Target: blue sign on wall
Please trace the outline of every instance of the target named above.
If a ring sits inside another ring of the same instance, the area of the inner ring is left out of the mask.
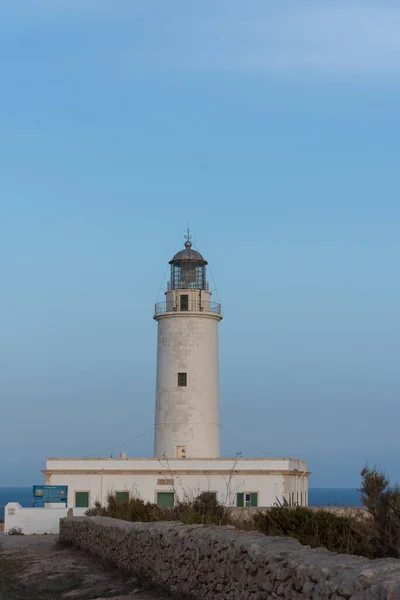
[[[60,504],[60,506],[67,506],[68,486],[63,486],[39,485],[35,485],[33,488],[33,507],[43,507],[47,504],[51,503],[56,504]]]

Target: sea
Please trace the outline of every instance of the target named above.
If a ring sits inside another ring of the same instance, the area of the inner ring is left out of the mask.
[[[9,502],[18,502],[21,506],[26,507],[32,507],[33,501],[33,487],[0,487],[0,520],[4,520],[4,509],[5,505]]]
[[[344,506],[353,507],[361,505],[360,492],[354,488],[309,488],[309,506]],[[24,507],[32,507],[33,493],[32,487],[0,487],[0,520],[4,518],[4,506],[9,502],[19,502]]]

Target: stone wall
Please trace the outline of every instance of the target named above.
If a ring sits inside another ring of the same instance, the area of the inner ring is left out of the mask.
[[[61,520],[60,538],[99,556],[117,566],[181,596],[205,600],[265,600],[270,598],[293,600],[339,600],[343,599],[360,600],[394,600],[400,598],[400,562],[394,559],[374,560],[351,556],[333,554],[324,549],[312,549],[302,546],[294,539],[274,538],[255,533],[242,532],[230,527],[217,527],[166,522],[152,523],[131,523],[103,517],[69,517]]]
[[[348,516],[360,519],[367,519],[371,518],[370,514],[362,507],[350,507],[329,506],[325,507],[307,507],[311,510],[315,511],[322,510],[333,513],[339,516]],[[240,524],[240,522],[251,522],[253,517],[258,513],[264,513],[269,511],[270,507],[250,507],[240,508],[234,507],[229,510],[230,518],[232,522]],[[291,510],[295,510],[294,506]]]

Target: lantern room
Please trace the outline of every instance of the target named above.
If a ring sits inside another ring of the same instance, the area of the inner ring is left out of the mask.
[[[208,290],[208,283],[206,279],[206,267],[207,263],[199,252],[192,249],[192,243],[188,240],[185,244],[185,249],[177,253],[170,262],[171,268],[171,276],[168,285],[168,290],[187,289],[191,289]]]

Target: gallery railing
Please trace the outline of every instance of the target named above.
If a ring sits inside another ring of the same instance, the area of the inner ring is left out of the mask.
[[[209,290],[209,282],[200,279],[195,281],[185,282],[184,280],[174,281],[168,281],[167,286],[167,290],[169,291],[177,289],[198,289]]]
[[[201,312],[212,313],[222,315],[222,308],[221,304],[213,302],[203,302],[202,306],[197,306],[193,309],[190,308],[190,304],[187,309],[180,309],[179,305],[174,304],[174,302],[169,301],[166,301],[155,304],[155,315],[171,312]]]

